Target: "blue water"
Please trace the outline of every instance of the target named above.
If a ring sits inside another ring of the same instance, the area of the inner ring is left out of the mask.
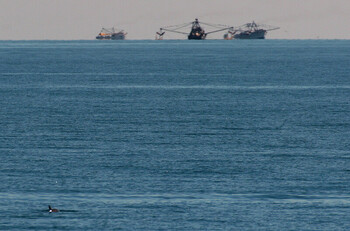
[[[347,230],[350,226],[350,40],[294,40],[234,41],[208,40],[204,41],[0,41],[0,230]],[[60,213],[48,213],[48,205],[60,209]]]

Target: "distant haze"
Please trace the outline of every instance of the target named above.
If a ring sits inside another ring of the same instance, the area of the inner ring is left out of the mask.
[[[128,33],[127,39],[154,39],[155,33],[161,27],[191,22],[196,18],[204,22],[237,26],[253,21],[274,26],[279,26],[281,29],[267,33],[267,39],[350,39],[350,0],[230,0],[0,0],[0,40],[40,40],[44,39],[61,40],[94,39],[102,27],[115,27],[123,29]],[[164,38],[186,38],[186,36],[167,33]],[[222,38],[223,32],[211,36],[208,38]]]

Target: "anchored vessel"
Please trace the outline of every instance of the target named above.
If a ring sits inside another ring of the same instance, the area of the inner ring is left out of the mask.
[[[124,40],[127,33],[122,30],[117,30],[113,27],[111,28],[102,28],[100,32],[96,37],[96,39],[101,40]]]
[[[234,27],[229,27],[225,25],[204,23],[202,21],[201,24],[215,28],[215,30],[214,31],[206,32],[205,31],[201,26],[197,18],[196,17],[195,21],[188,23],[178,25],[162,27],[159,32],[156,32],[156,40],[162,40],[165,33],[166,32],[170,32],[187,35],[188,40],[201,40],[205,39],[208,34],[214,33],[225,30],[232,30],[233,28]],[[190,26],[191,26],[191,28],[190,33],[181,31],[179,30]]]
[[[269,31],[279,29],[279,27],[273,27],[268,25],[258,24],[260,25],[257,24],[253,21],[252,23],[248,23],[229,31],[228,33],[224,35],[224,39],[228,40],[233,39],[265,39],[268,30]]]
[[[205,39],[207,34],[206,34],[204,30],[200,25],[197,18],[196,18],[194,22],[192,22],[192,26],[190,34],[188,35],[188,39],[191,40],[198,40]]]

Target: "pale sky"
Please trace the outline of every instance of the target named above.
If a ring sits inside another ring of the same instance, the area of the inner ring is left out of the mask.
[[[87,40],[94,39],[102,27],[115,27],[123,29],[128,33],[127,39],[155,39],[155,33],[161,27],[189,22],[197,18],[201,21],[216,24],[223,24],[233,26],[238,26],[253,21],[264,24],[281,27],[281,29],[267,33],[267,39],[350,39],[350,0],[0,0],[0,40],[42,40],[46,39],[55,40],[75,40],[80,39]],[[167,33],[164,39],[181,38],[186,38],[186,36]],[[207,37],[210,38],[222,38],[223,32]]]

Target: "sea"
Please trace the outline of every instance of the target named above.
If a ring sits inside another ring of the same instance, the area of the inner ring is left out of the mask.
[[[215,40],[193,41],[182,40],[86,41],[0,41],[0,230],[234,230],[349,230],[350,224],[350,40]],[[48,205],[60,210],[56,213],[49,213]]]

